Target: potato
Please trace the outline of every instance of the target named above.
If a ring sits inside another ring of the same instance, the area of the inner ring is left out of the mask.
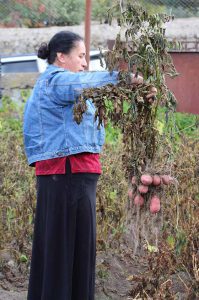
[[[161,183],[161,177],[159,175],[155,174],[153,177],[153,182],[152,182],[154,186],[159,186]]]
[[[138,189],[141,194],[144,194],[148,192],[148,186],[144,185],[140,185],[139,184]]]
[[[141,177],[141,181],[143,185],[147,185],[147,186],[151,184],[153,180],[152,176],[148,174],[143,174]]]
[[[150,201],[150,211],[151,213],[155,213],[159,212],[161,207],[160,206],[160,200],[158,196],[154,195],[154,197],[153,195]]]
[[[168,185],[170,182],[170,176],[166,175],[162,175],[161,178],[164,185]]]
[[[134,204],[139,206],[143,206],[144,204],[144,199],[141,195],[137,194],[134,199]]]

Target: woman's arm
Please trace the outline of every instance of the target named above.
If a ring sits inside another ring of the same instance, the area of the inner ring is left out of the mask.
[[[67,103],[75,102],[77,98],[81,93],[83,89],[87,88],[100,87],[110,83],[115,84],[118,82],[118,72],[113,72],[111,73],[107,71],[87,72],[81,72],[75,73],[67,71],[65,72],[57,72],[49,79],[49,83],[47,89],[47,93],[53,102],[55,102],[60,105],[67,105]]]
[[[81,93],[83,89],[90,88],[100,87],[111,83],[115,85],[118,83],[118,76],[119,72],[115,71],[111,73],[108,71],[84,72],[75,73],[67,71],[59,71],[54,74],[54,77],[52,73],[52,78],[50,78],[47,90],[47,92],[52,101],[60,105],[67,105],[67,103],[72,103],[76,101],[78,97]],[[143,84],[143,77],[132,74],[131,78],[132,80],[132,84]],[[149,91],[150,96],[149,98],[153,97],[157,91]]]

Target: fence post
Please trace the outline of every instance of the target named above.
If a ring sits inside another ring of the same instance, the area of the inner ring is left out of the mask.
[[[90,39],[91,25],[90,27],[91,23],[91,8],[92,0],[86,0],[86,7],[85,24],[85,39],[86,53],[87,69],[89,69],[90,53]]]

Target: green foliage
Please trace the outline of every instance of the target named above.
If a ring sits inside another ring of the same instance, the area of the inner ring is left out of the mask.
[[[21,253],[26,253],[31,241],[32,227],[32,222],[30,222],[30,217],[33,213],[34,199],[34,194],[35,196],[33,174],[27,164],[23,148],[22,125],[22,108],[15,105],[7,96],[2,99],[2,106],[0,112],[0,137],[1,141],[0,150],[0,167],[1,171],[0,180],[0,201],[1,205],[0,214],[0,233],[1,247],[5,247],[11,243],[15,243],[15,247],[11,250],[18,260]]]
[[[197,0],[147,0],[147,2],[149,2],[155,5],[157,4],[162,5],[177,7],[184,7],[184,8],[188,6],[194,10],[194,9],[198,9],[199,7],[199,1]]]
[[[145,0],[141,2],[143,2],[147,9],[151,6],[155,10],[157,6],[157,11],[155,12],[158,12],[158,7],[162,8],[165,11],[163,12],[171,13],[176,17],[189,17],[198,16],[199,14],[199,1],[197,0],[190,0],[192,1],[186,0],[174,0],[176,1],[170,0]]]
[[[113,5],[113,1],[109,0],[94,0],[92,5],[92,16],[93,20],[98,20],[101,22],[99,23],[107,22],[108,18],[108,9]]]
[[[160,3],[156,2],[157,3],[151,3],[150,1],[146,0],[141,0],[140,3],[142,3],[142,4],[146,9],[149,14],[160,13],[166,13],[166,7]]]
[[[18,26],[35,27],[39,27],[57,25],[65,26],[68,25],[80,24],[83,20],[84,14],[84,0],[78,0],[74,1],[70,0],[55,0],[57,1],[49,0],[42,0],[44,1],[36,0],[32,1],[30,0],[20,0],[12,1],[14,0],[9,0],[7,4],[1,1],[0,4],[0,8],[2,8],[0,15],[1,17],[1,23],[8,26]]]
[[[82,0],[75,0],[77,1],[69,0],[57,0],[56,2],[52,0],[46,0],[46,5],[48,16],[47,20],[48,24],[62,26],[79,24],[83,21],[84,15],[84,1]]]
[[[110,120],[106,126],[106,143],[109,144],[115,145],[116,144],[120,141],[121,141],[122,137],[121,130],[118,128],[114,127],[112,123],[111,124]]]
[[[149,14],[160,13],[166,13],[170,14],[170,13],[176,17],[189,17],[198,16],[199,14],[199,1],[197,0],[191,0],[193,1],[185,0],[175,0],[177,1],[169,0],[140,0],[139,3],[143,5],[145,7]],[[93,20],[98,20],[102,23],[107,21],[107,11],[114,5],[116,1],[104,0],[98,0],[100,1],[95,0],[93,3],[93,9],[92,13],[93,17]]]
[[[8,96],[4,96],[2,99],[2,105],[0,109],[0,117],[1,115],[0,122],[0,133],[3,134],[8,133],[12,131],[14,131],[17,136],[20,135],[21,131],[21,112],[22,108],[21,108],[14,103]]]
[[[161,133],[168,133],[172,139],[172,140],[175,144],[175,141],[179,140],[181,136],[185,136],[190,137],[197,138],[199,134],[199,127],[198,123],[199,119],[197,115],[190,114],[186,113],[181,113],[177,112],[170,114],[169,110],[163,108],[158,110],[158,126]]]

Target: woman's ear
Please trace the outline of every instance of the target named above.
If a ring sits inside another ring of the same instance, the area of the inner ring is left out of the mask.
[[[65,54],[61,52],[57,52],[57,59],[59,63],[64,64],[66,61],[66,54]]]

